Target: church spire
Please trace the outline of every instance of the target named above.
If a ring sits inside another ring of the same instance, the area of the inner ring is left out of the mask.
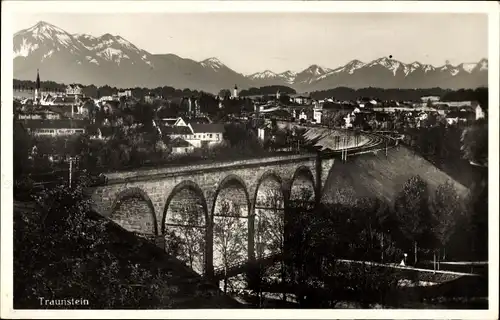
[[[39,69],[37,69],[37,73],[36,84],[36,89],[39,90],[40,88],[40,80],[39,73]]]

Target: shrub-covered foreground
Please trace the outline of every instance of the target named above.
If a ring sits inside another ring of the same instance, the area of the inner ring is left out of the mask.
[[[238,307],[238,303],[224,295],[214,286],[206,283],[178,261],[165,255],[163,251],[125,231],[119,227],[91,212],[89,200],[85,200],[81,186],[70,190],[65,186],[59,186],[36,199],[36,207],[32,210],[14,210],[14,308],[21,309],[58,308],[57,306],[43,305],[40,298],[57,300],[66,299],[88,299],[88,305],[64,305],[59,308],[113,309],[180,308],[231,308]]]

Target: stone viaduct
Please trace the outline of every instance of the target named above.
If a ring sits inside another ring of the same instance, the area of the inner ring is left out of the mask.
[[[214,272],[214,223],[217,224],[215,208],[220,201],[221,195],[228,188],[238,190],[239,194],[231,196],[231,200],[241,205],[242,218],[247,219],[248,241],[247,253],[249,261],[255,258],[255,212],[258,200],[258,193],[263,191],[264,185],[269,185],[280,192],[285,206],[298,195],[297,188],[308,187],[316,202],[321,202],[323,187],[335,159],[323,159],[319,154],[291,155],[236,161],[220,162],[132,171],[109,173],[105,175],[107,180],[105,184],[92,188],[91,193],[93,203],[97,212],[115,222],[127,230],[155,238],[158,245],[165,247],[165,237],[169,228],[181,225],[200,229],[204,236],[204,243],[201,248],[203,252],[202,272],[209,276]],[[176,214],[172,208],[176,202],[175,198],[185,197],[186,192],[192,195],[186,199],[189,205],[196,204],[199,208],[200,216],[181,222],[172,220]],[[140,202],[130,202],[129,199],[138,199]]]

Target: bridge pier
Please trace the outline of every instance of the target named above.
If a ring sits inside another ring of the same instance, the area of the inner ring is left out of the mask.
[[[248,260],[252,262],[255,261],[255,201],[252,200],[250,203],[250,208],[248,216]]]

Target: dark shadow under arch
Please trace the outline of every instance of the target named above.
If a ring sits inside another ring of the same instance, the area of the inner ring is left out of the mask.
[[[214,212],[217,200],[218,197],[220,192],[227,187],[233,184],[237,186],[242,188],[246,198],[247,210],[247,215],[251,214],[250,213],[251,207],[250,198],[246,184],[239,176],[232,174],[231,174],[222,179],[222,180],[218,185],[218,186],[214,195],[211,217],[213,218],[215,212]]]
[[[165,232],[165,224],[170,203],[175,195],[181,191],[186,189],[192,191],[199,197],[202,202],[203,210],[204,212],[205,224],[206,227],[208,223],[208,210],[206,200],[202,190],[196,183],[190,180],[186,180],[181,182],[174,187],[170,193],[165,204],[162,217],[161,229],[161,233],[164,234]]]
[[[154,236],[158,235],[158,229],[155,209],[153,204],[149,196],[141,189],[137,187],[131,187],[133,188],[128,188],[119,192],[116,196],[111,208],[110,218],[111,218],[121,202],[127,199],[134,198],[139,198],[145,201],[152,214],[154,227]]]

